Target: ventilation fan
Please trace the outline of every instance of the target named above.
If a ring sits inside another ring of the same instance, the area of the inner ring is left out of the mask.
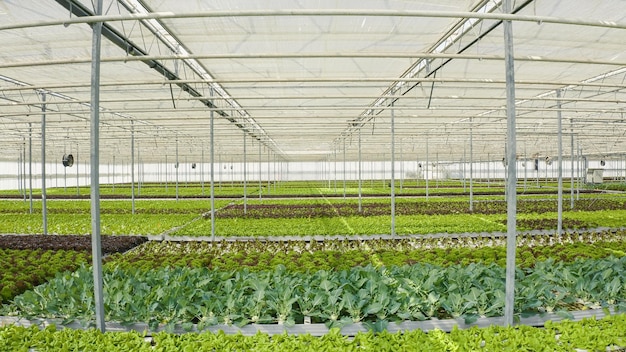
[[[64,167],[70,167],[72,166],[74,162],[74,158],[72,154],[65,154],[62,159],[62,163]]]
[[[196,169],[196,163],[192,163],[191,167],[193,168],[191,169]]]
[[[601,160],[600,163],[601,166],[605,166],[606,164],[605,160]]]

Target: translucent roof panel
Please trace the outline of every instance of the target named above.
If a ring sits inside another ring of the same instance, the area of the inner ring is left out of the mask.
[[[390,159],[392,118],[396,147],[407,158],[418,158],[427,151],[453,161],[467,157],[470,140],[476,160],[503,157],[506,134],[506,99],[502,2],[481,0],[423,2],[419,1],[241,1],[105,0],[101,48],[100,107],[102,160],[129,158],[131,135],[146,161],[161,161],[179,151],[192,159],[209,152],[212,116],[216,151],[225,158],[255,160],[259,151],[289,161],[329,161],[346,147],[346,157],[355,160],[359,155],[356,140],[360,134],[363,159]],[[512,15],[518,156],[555,155],[558,115],[563,119],[563,132],[589,155],[620,157],[626,153],[625,136],[626,68],[626,12],[623,0],[515,1]],[[92,0],[27,0],[0,4],[0,159],[13,160],[30,135],[39,143],[45,95],[47,149],[53,153],[73,147],[88,155],[91,94],[92,29],[89,23],[94,12]]]

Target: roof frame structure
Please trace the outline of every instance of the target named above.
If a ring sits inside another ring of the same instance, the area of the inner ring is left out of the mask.
[[[526,145],[528,155],[556,155],[556,105],[565,118],[563,134],[572,136],[588,155],[623,157],[625,150],[626,55],[623,40],[626,24],[622,11],[611,11],[621,3],[607,0],[591,5],[582,2],[566,6],[554,1],[520,1],[511,15],[501,13],[501,1],[485,0],[432,4],[392,1],[382,5],[373,2],[345,3],[343,8],[328,0],[315,7],[287,1],[272,8],[257,4],[216,2],[206,6],[198,2],[106,0],[107,14],[95,17],[87,0],[52,0],[41,3],[3,4],[0,8],[0,38],[10,51],[0,56],[0,160],[15,160],[31,132],[37,137],[41,103],[36,96],[38,91],[47,91],[48,141],[51,154],[75,144],[80,150],[88,149],[89,82],[82,77],[91,60],[85,47],[89,24],[104,20],[103,78],[101,84],[103,161],[128,157],[131,120],[145,161],[158,161],[171,154],[176,140],[183,143],[190,159],[198,158],[204,148],[208,148],[208,113],[217,111],[216,134],[217,151],[242,161],[244,137],[263,144],[266,151],[288,161],[324,161],[346,140],[350,141],[362,129],[362,154],[366,159],[381,160],[388,158],[390,112],[395,114],[399,147],[411,151],[415,160],[424,154],[426,138],[431,152],[453,160],[462,160],[468,140],[468,130],[473,130],[475,159],[501,158],[505,139],[504,86],[501,21],[514,21],[517,109],[519,145]],[[356,143],[348,143],[347,157],[354,161],[358,155]],[[58,40],[48,41],[46,30]],[[247,160],[254,161],[255,151]]]

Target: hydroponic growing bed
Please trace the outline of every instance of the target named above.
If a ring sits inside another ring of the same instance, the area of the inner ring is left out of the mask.
[[[426,199],[422,197],[398,198],[395,209],[400,236],[392,237],[381,235],[388,231],[390,205],[383,197],[362,198],[360,211],[356,198],[309,197],[297,198],[246,199],[220,200],[215,215],[218,236],[215,240],[208,234],[210,203],[206,200],[137,200],[134,214],[129,213],[129,201],[103,201],[103,228],[119,228],[115,223],[133,223],[136,233],[146,232],[150,241],[143,237],[104,235],[104,239],[129,237],[129,247],[106,254],[104,272],[107,329],[148,331],[152,334],[221,331],[254,335],[258,332],[326,335],[338,328],[343,335],[358,335],[368,331],[432,330],[429,338],[441,331],[454,331],[454,325],[466,328],[501,324],[504,298],[505,224],[506,205],[498,196],[476,198],[470,211],[466,196]],[[543,325],[550,321],[616,314],[626,309],[625,230],[621,228],[625,201],[619,196],[587,194],[576,200],[574,209],[564,212],[563,227],[570,230],[556,236],[556,200],[550,195],[527,195],[519,200],[518,219],[521,232],[518,240],[515,314],[520,324]],[[64,236],[2,236],[6,239],[54,242],[55,257],[72,250],[79,250],[81,257],[67,256],[74,266],[61,267],[57,273],[8,293],[0,310],[5,324],[65,325],[76,328],[93,327],[93,285],[88,248],[89,236],[72,236],[68,230]],[[88,218],[88,202],[50,200],[51,222],[58,221],[60,229],[64,221],[54,215],[73,217],[74,224]],[[42,214],[27,214],[25,201],[4,201],[2,213],[36,223]],[[31,255],[16,248],[6,254],[17,258]],[[37,333],[12,330],[10,334]],[[613,341],[604,346],[621,345]]]

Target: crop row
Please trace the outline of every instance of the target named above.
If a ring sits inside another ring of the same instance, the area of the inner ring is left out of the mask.
[[[217,324],[279,323],[289,325],[302,322],[305,316],[332,327],[358,322],[384,323],[390,321],[459,317],[471,322],[479,317],[502,315],[504,304],[505,269],[494,264],[453,265],[444,267],[427,264],[399,267],[357,267],[347,270],[300,273],[290,272],[279,266],[270,271],[251,272],[247,270],[220,271],[207,269],[169,268],[154,270],[107,268],[104,273],[104,301],[107,321],[117,321],[123,323],[147,322],[153,331],[160,324],[168,325],[198,323],[199,328]],[[532,268],[516,270],[516,290],[515,310],[516,314],[533,314],[613,306],[626,310],[626,257],[601,259],[589,259],[566,263],[550,260],[539,262]],[[93,276],[90,268],[82,267],[73,273],[67,272],[14,298],[13,303],[2,308],[5,314],[27,317],[62,318],[66,320],[91,321],[94,313]]]
[[[295,196],[340,195],[344,194],[344,183],[346,194],[357,195],[359,191],[359,182],[352,180],[338,180],[329,182],[325,181],[321,182],[310,181],[268,182],[248,181],[245,188],[248,195],[258,195],[260,185],[263,195]],[[173,181],[168,183],[149,183],[135,184],[135,196],[175,196],[177,187]],[[456,181],[430,180],[429,185],[429,194],[456,194],[469,193],[469,182]],[[244,186],[242,182],[236,182],[221,180],[216,180],[214,184],[214,191],[217,196],[242,196],[244,192]],[[389,179],[385,180],[365,180],[361,182],[361,193],[365,195],[388,195],[390,188]],[[396,194],[426,194],[426,182],[422,180],[396,180]],[[200,182],[179,182],[178,189],[179,196],[208,196],[210,183],[205,181],[204,188]],[[101,195],[107,195],[130,196],[131,192],[130,184],[101,184],[100,189]],[[530,192],[554,193],[553,189],[556,189],[556,182],[541,182],[542,189],[537,184],[529,182],[524,186],[523,182],[519,182],[518,187]],[[474,193],[503,193],[503,183],[499,182],[482,183],[474,182],[473,189]],[[77,195],[76,187],[49,187],[46,192],[50,196],[73,196]],[[20,195],[18,190],[1,191],[0,195]],[[90,191],[89,187],[80,187],[77,194],[88,195]],[[33,189],[33,193],[36,197],[41,194],[40,189]]]
[[[215,224],[215,232],[217,236],[313,236],[344,235],[370,235],[389,234],[391,226],[391,215],[384,216],[372,216],[289,218],[234,218],[216,219]],[[486,232],[506,232],[506,214],[452,214],[448,215],[407,215],[395,217],[395,229],[397,235],[418,234],[457,233],[471,232],[475,233]],[[623,220],[626,216],[626,210],[606,210],[586,212],[563,212],[563,223],[578,229],[585,229],[601,227],[619,228],[625,225]],[[523,213],[518,215],[519,224],[527,227],[518,226],[517,230],[524,231],[542,229],[538,226],[548,226],[552,229],[556,228],[557,213]],[[207,218],[202,221],[197,221],[173,233],[174,235],[205,236],[211,234],[211,223]]]
[[[59,272],[76,270],[82,264],[91,263],[91,240],[89,236],[47,236],[33,235],[25,236],[1,235],[0,240],[0,304],[7,302],[16,295],[42,283],[55,276]],[[105,236],[102,240],[102,251],[104,255],[125,251],[147,241],[145,237],[115,236]]]
[[[28,250],[22,250],[4,249],[0,248],[0,296],[0,306],[8,301],[16,295],[21,293],[35,286],[43,283],[48,279],[54,277],[57,272],[70,271],[76,270],[81,263],[83,264],[90,261],[90,253],[86,251],[65,250],[53,251],[49,251],[40,249]]]
[[[254,218],[299,218],[345,216],[377,216],[390,214],[391,206],[389,202],[378,202],[365,202],[359,211],[358,205],[353,202],[336,203],[306,202],[299,204],[247,204],[245,214],[243,204],[231,204],[217,212],[219,218],[233,218],[237,217]],[[437,201],[412,200],[414,201],[400,201],[395,204],[395,214],[400,215],[434,215],[457,214],[504,214],[507,210],[506,201],[484,201],[474,202],[471,212],[467,201],[451,200]],[[576,201],[574,211],[589,211],[626,209],[626,201],[619,199],[594,199],[584,198]],[[557,212],[557,200],[546,200],[520,199],[517,203],[517,213],[534,213]]]
[[[24,249],[33,250],[37,249],[48,250],[64,250],[91,251],[91,236],[87,235],[71,236],[35,235],[0,235],[0,248],[9,249],[15,249],[19,250]],[[147,241],[147,237],[131,236],[103,236],[101,239],[101,249],[103,254],[108,254],[126,251],[139,245]]]
[[[105,235],[154,235],[161,234],[176,227],[182,226],[198,216],[191,214],[143,214],[139,215],[123,214],[101,214],[101,233]],[[62,235],[84,235],[92,232],[91,216],[87,214],[47,214],[47,229],[49,234]],[[0,214],[0,233],[11,234],[43,234],[43,223],[41,214],[25,214],[17,216],[13,214]]]
[[[417,263],[427,263],[444,266],[474,263],[495,263],[503,267],[506,261],[505,238],[473,237],[445,238],[350,241],[338,240],[319,242],[292,241],[288,242],[265,242],[261,241],[241,242],[150,242],[127,253],[108,256],[107,264],[127,268],[155,269],[164,267],[215,268],[223,270],[232,270],[246,267],[253,271],[268,270],[283,264],[289,271],[344,270],[357,266],[398,266]],[[562,236],[530,235],[519,236],[516,258],[518,267],[531,267],[539,260],[550,258],[571,263],[579,258],[604,258],[612,255],[623,256],[626,252],[625,231],[603,231],[596,233],[569,233]]]
[[[14,326],[0,327],[0,338],[3,342],[0,351],[36,350],[41,351],[75,350],[86,351],[174,351],[256,351],[260,352],[279,351],[406,351],[514,351],[566,351],[579,350],[598,351],[611,350],[626,346],[626,314],[607,316],[600,320],[588,318],[578,322],[564,321],[546,324],[545,328],[536,328],[527,326],[475,328],[464,330],[456,329],[447,334],[437,329],[427,332],[419,330],[394,333],[358,333],[353,339],[342,335],[334,328],[330,333],[318,338],[307,335],[276,335],[258,334],[250,336],[206,332],[183,334],[156,333],[149,339],[137,332],[112,332],[102,333],[98,330],[57,330],[55,326],[49,326],[43,329],[33,326],[29,328]]]
[[[135,247],[147,240],[141,237],[119,236],[102,236],[102,248],[107,266],[126,268],[156,269],[165,267],[216,268],[223,270],[233,270],[245,267],[252,271],[269,270],[278,265],[285,265],[288,271],[346,270],[356,266],[386,266],[410,264],[419,262],[445,266],[456,264],[483,263],[494,263],[503,266],[505,262],[505,238],[492,237],[428,238],[401,238],[393,240],[346,240],[270,242],[259,241],[239,242],[224,241],[212,242],[151,242]],[[0,287],[4,302],[54,276],[57,271],[73,270],[81,263],[89,263],[91,252],[89,236],[0,236],[0,246],[2,253],[0,260],[0,270],[3,274]],[[517,265],[521,267],[532,267],[536,260],[551,258],[568,262],[573,261],[577,258],[603,258],[612,255],[623,256],[626,251],[623,230],[593,232],[567,233],[561,236],[541,235],[522,235],[518,236]]]
[[[578,322],[565,321],[553,323],[549,321],[544,328],[536,328],[527,326],[476,328],[465,330],[456,329],[448,334],[436,329],[429,332],[419,330],[394,333],[358,333],[353,339],[340,335],[336,328],[319,338],[308,335],[276,335],[258,334],[250,336],[205,332],[179,335],[162,332],[155,334],[148,341],[142,334],[135,332],[114,332],[102,333],[97,330],[57,330],[53,325],[41,330],[35,326],[28,328],[14,326],[0,327],[0,336],[5,342],[4,346],[0,346],[0,351],[35,350],[40,351],[72,350],[93,351],[169,351],[173,350],[190,351],[206,350],[217,351],[245,351],[252,350],[261,352],[278,351],[397,351],[409,350],[416,351],[474,351],[478,350],[495,351],[543,350],[550,351],[587,350],[591,351],[612,350],[626,345],[626,316],[622,314],[606,317],[600,320],[588,318]]]
[[[164,200],[143,200],[139,199],[135,201],[135,214],[200,214],[207,211],[211,206],[210,200],[206,199],[195,199],[191,200],[187,199],[178,201]],[[88,200],[47,200],[47,214],[91,214],[90,201]],[[128,199],[126,200],[110,200],[102,201],[100,209],[101,214],[132,214],[132,202]],[[13,200],[3,200],[0,204],[0,214],[15,214],[17,215],[30,213],[30,203],[28,202]],[[41,214],[42,210],[41,202],[37,201],[34,205],[32,213]],[[215,203],[218,208],[229,203],[224,200],[217,200]]]

